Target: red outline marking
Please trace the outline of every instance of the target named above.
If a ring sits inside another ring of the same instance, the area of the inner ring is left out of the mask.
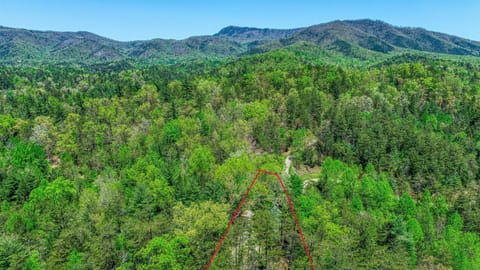
[[[275,176],[280,184],[287,198],[290,209],[293,217],[296,224],[297,229],[299,233],[312,270],[315,270],[309,249],[305,241],[304,235],[300,226],[296,213],[294,209],[293,203],[283,182],[281,178],[277,173],[271,172],[264,170],[258,170],[254,178],[250,184],[246,192],[243,196],[232,217],[225,231],[219,241],[205,269],[208,270],[222,245],[224,240],[235,220],[238,216],[239,212],[247,197],[257,180],[260,174],[265,174]]]

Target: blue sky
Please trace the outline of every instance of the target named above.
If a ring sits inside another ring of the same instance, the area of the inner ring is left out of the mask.
[[[416,26],[460,36],[480,41],[480,0],[459,0],[455,1],[437,0],[385,0],[381,1],[339,0],[246,0],[228,1],[208,0],[202,1],[172,0],[168,1],[156,0],[10,0],[0,0],[0,25],[14,27],[43,30],[74,31],[85,30],[118,40],[133,40],[157,38],[185,38],[189,36],[216,33],[224,26],[233,25],[275,28],[292,28],[317,24],[337,19],[357,19],[364,18],[379,19],[398,26]]]

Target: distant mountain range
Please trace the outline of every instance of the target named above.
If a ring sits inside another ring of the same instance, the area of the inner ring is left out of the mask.
[[[355,58],[367,58],[371,55],[386,55],[398,52],[423,52],[480,57],[480,42],[418,28],[396,27],[381,21],[369,20],[348,20],[346,21],[335,21],[303,28],[282,30],[278,29],[263,29],[247,27],[228,26],[212,36],[198,36],[180,40],[155,39],[144,41],[120,42],[87,32],[69,32],[37,31],[4,27],[0,27],[0,63],[5,64],[74,64],[88,64],[127,60],[149,63],[169,63],[198,58],[221,58],[265,52],[277,49],[294,47],[303,44],[316,49]]]

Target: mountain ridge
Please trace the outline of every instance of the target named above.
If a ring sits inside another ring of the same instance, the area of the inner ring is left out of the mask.
[[[31,63],[56,63],[60,62],[78,64],[108,62],[130,59],[150,63],[168,63],[199,58],[223,58],[240,56],[246,53],[259,53],[281,48],[285,48],[298,43],[309,43],[320,48],[355,58],[367,58],[371,54],[385,55],[404,50],[455,55],[480,56],[480,42],[415,27],[398,27],[379,20],[363,19],[361,20],[338,20],[306,27],[290,29],[278,29],[232,26],[225,27],[213,35],[195,36],[179,40],[158,38],[149,40],[119,41],[101,36],[87,31],[69,32],[42,31],[0,26],[0,63],[6,64]]]

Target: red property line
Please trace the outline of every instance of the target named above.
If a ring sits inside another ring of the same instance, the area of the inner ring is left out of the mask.
[[[209,270],[210,267],[219,250],[222,245],[224,240],[235,220],[238,216],[241,208],[258,178],[260,174],[264,174],[271,175],[275,176],[280,184],[287,198],[290,209],[293,217],[296,224],[297,229],[301,237],[302,242],[306,253],[308,257],[310,265],[312,270],[315,270],[309,249],[305,241],[304,235],[300,226],[292,201],[284,184],[281,178],[277,173],[271,172],[264,170],[258,170],[254,178],[250,184],[246,192],[243,196],[232,217],[225,231],[219,241],[205,269]]]

